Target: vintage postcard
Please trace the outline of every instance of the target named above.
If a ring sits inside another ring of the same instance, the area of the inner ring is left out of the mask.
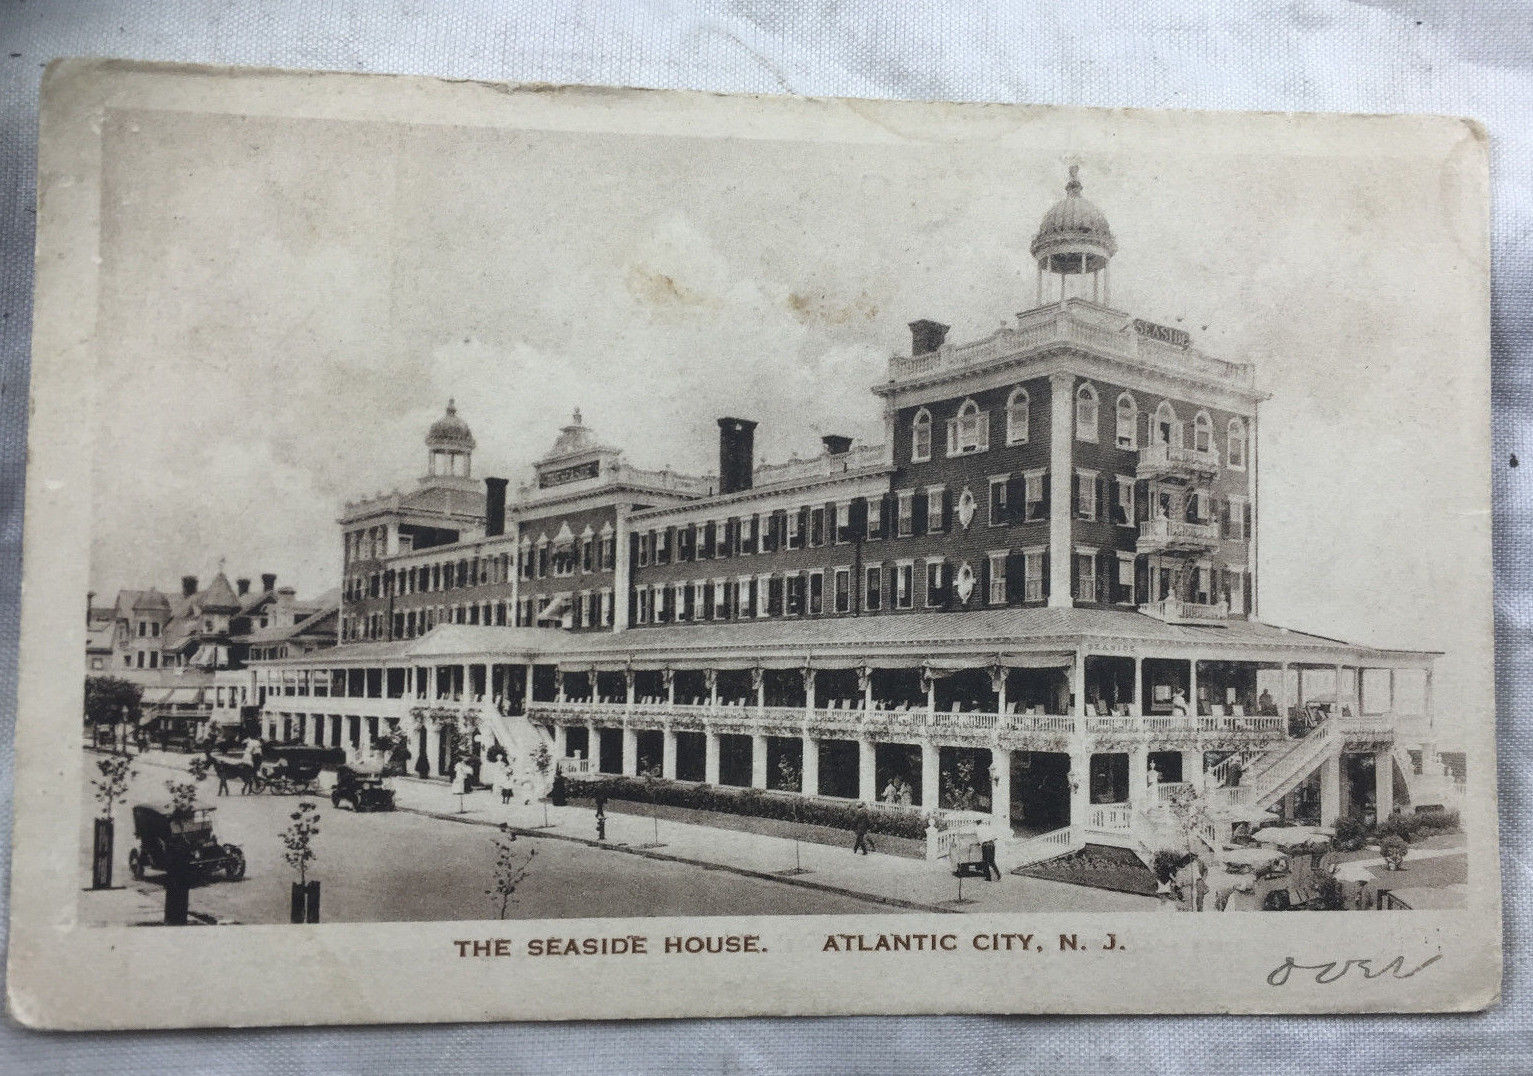
[[[1439,1011],[1493,1005],[1500,983],[1490,556],[1487,135],[1455,118],[1151,112],[772,98],[66,61],[44,82],[8,1005],[24,1024],[60,1028],[795,1014]]]

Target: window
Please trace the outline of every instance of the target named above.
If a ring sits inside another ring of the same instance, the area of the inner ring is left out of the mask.
[[[1094,551],[1077,549],[1075,555],[1075,600],[1085,602],[1093,602],[1097,601],[1096,576],[1096,556]]]
[[[1126,392],[1119,396],[1116,405],[1116,445],[1119,449],[1132,450],[1137,449],[1137,408],[1133,397]]]
[[[1195,417],[1194,428],[1194,450],[1201,453],[1208,453],[1212,451],[1212,422],[1207,412],[1200,411]]]
[[[1224,537],[1231,540],[1243,541],[1248,538],[1246,522],[1249,505],[1245,498],[1231,498],[1226,504],[1224,510]]]
[[[693,608],[688,600],[689,592],[688,584],[684,582],[676,582],[673,587],[674,593],[674,618],[678,623],[691,619]]]
[[[941,560],[928,560],[925,565],[925,606],[931,608],[939,606],[944,601],[944,574],[945,562]]]
[[[760,618],[768,616],[769,596],[771,589],[772,578],[770,574],[761,574],[756,580],[754,595],[755,617]]]
[[[804,610],[805,586],[805,580],[802,573],[794,573],[786,576],[784,580],[786,615],[793,616],[802,615]]]
[[[832,524],[833,541],[837,544],[850,543],[853,539],[851,528],[851,503],[847,501],[836,502],[833,509]]]
[[[931,459],[932,418],[929,412],[923,408],[916,413],[912,422],[911,451],[912,462],[925,462]]]
[[[610,571],[615,568],[615,536],[609,533],[604,533],[601,538],[601,570]]]
[[[1084,384],[1077,390],[1075,414],[1077,440],[1096,444],[1099,440],[1098,423],[1098,397],[1094,388],[1089,384]]]
[[[989,424],[988,413],[981,411],[975,401],[968,399],[961,406],[956,416],[947,422],[947,454],[949,457],[987,451],[989,446]]]
[[[1097,505],[1097,473],[1092,471],[1079,470],[1075,472],[1075,489],[1074,493],[1076,518],[1085,521],[1094,521],[1098,518]]]
[[[662,528],[653,534],[655,549],[654,558],[655,564],[666,564],[671,562],[671,528]]]
[[[893,595],[895,607],[901,609],[911,609],[913,602],[913,562],[906,562],[897,563],[894,570]]]
[[[824,575],[822,571],[815,570],[809,573],[809,615],[821,615],[824,611]]]
[[[1228,423],[1227,463],[1230,468],[1240,470],[1245,469],[1247,437],[1245,423],[1239,418],[1232,418]]]
[[[1013,445],[1027,442],[1029,438],[1030,406],[1029,394],[1019,386],[1009,396],[1006,405],[1006,444]]]
[[[1243,569],[1233,568],[1228,572],[1229,582],[1229,612],[1237,614],[1242,614],[1246,613],[1244,585],[1245,574]]]
[[[989,583],[988,602],[993,605],[1002,605],[1006,603],[1007,597],[1007,587],[1006,570],[1007,550],[988,552],[989,574]]]
[[[1117,577],[1115,581],[1115,593],[1112,598],[1121,604],[1133,604],[1135,589],[1135,554],[1121,551],[1117,553]]]
[[[946,493],[945,486],[935,485],[926,488],[926,527],[927,533],[940,533],[946,528],[946,514],[945,509]]]
[[[713,613],[713,618],[719,620],[727,619],[729,615],[729,599],[727,581],[723,579],[714,580],[713,595],[714,604]]]
[[[869,497],[866,502],[867,508],[866,536],[867,540],[876,540],[882,537],[882,498],[876,497]]]
[[[834,569],[833,584],[833,608],[836,613],[841,614],[850,612],[851,606],[851,575],[850,568],[842,567]]]
[[[1040,602],[1045,600],[1044,550],[1029,550],[1024,552],[1024,602]]]
[[[881,608],[882,588],[882,567],[878,565],[868,565],[865,570],[864,611],[875,612]]]
[[[744,619],[756,616],[753,589],[754,580],[752,576],[739,576],[735,584],[735,613],[737,618]]]
[[[1116,476],[1116,498],[1113,511],[1113,522],[1119,525],[1133,526],[1135,518],[1135,484],[1133,479],[1122,476]]]
[[[1007,521],[1007,492],[1009,475],[990,476],[989,483],[989,497],[988,522],[991,527],[1003,526]]]
[[[897,532],[899,536],[904,537],[911,536],[914,532],[914,491],[906,490],[897,493]]]
[[[800,512],[790,509],[786,514],[786,548],[791,549],[801,548],[802,540],[801,524],[802,520]]]
[[[1045,471],[1033,471],[1025,474],[1025,522],[1036,522],[1044,520],[1047,514],[1047,505],[1045,495]]]
[[[823,506],[815,506],[810,509],[809,516],[809,536],[808,546],[813,547],[818,547],[826,544],[825,521],[825,510]]]
[[[1181,442],[1181,426],[1174,409],[1168,401],[1162,401],[1156,411],[1153,436],[1156,443],[1180,448]]]

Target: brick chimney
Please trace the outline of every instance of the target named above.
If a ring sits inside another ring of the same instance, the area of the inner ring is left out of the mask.
[[[821,439],[827,455],[836,456],[846,454],[850,449],[852,442],[852,438],[844,435],[823,435]]]
[[[917,356],[935,351],[942,346],[950,327],[932,320],[922,319],[908,323],[912,336],[912,355]]]
[[[485,534],[487,538],[504,534],[507,479],[496,477],[487,477],[484,479],[486,490],[486,511]]]
[[[275,573],[262,573],[261,578],[263,591],[270,592],[275,589],[276,581],[277,577]]]
[[[719,452],[719,494],[724,495],[750,489],[753,483],[754,449],[754,430],[759,423],[751,420],[729,417],[724,417],[716,420],[720,431]]]
[[[237,594],[242,597],[248,595],[251,580],[248,578],[239,578],[236,580]]]
[[[192,575],[182,576],[181,583],[181,588],[183,597],[190,597],[196,594],[198,590],[198,578]]]

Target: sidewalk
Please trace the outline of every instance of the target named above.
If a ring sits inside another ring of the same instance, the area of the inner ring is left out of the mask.
[[[960,887],[946,860],[928,861],[878,853],[862,856],[850,852],[851,834],[842,848],[786,838],[661,819],[657,831],[652,817],[608,811],[605,842],[597,842],[594,809],[582,806],[546,807],[541,804],[503,806],[493,791],[477,790],[459,799],[445,783],[409,777],[391,778],[398,809],[454,823],[494,827],[505,824],[530,838],[570,841],[622,855],[644,856],[854,897],[899,910],[939,912],[1142,911],[1156,908],[1154,898],[1013,875],[1003,857],[1001,881],[963,880],[963,904],[954,903]],[[151,750],[136,759],[136,764],[184,771],[191,756]],[[328,805],[328,790],[316,796]],[[324,775],[321,786],[327,790],[330,778]]]

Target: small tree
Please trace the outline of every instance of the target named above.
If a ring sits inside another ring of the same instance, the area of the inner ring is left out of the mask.
[[[536,855],[536,848],[529,848],[525,856],[520,855],[516,847],[517,834],[502,822],[499,834],[493,839],[496,855],[492,886],[484,892],[490,897],[499,919],[505,920],[509,906],[514,900],[517,889],[529,874],[532,861]]]
[[[91,676],[86,678],[84,696],[84,718],[87,725],[115,725],[125,720],[136,723],[140,715],[142,688],[133,682],[113,676]]]
[[[165,785],[171,796],[169,811],[172,817],[182,817],[189,816],[194,812],[198,795],[198,785],[194,782],[178,782],[174,780],[166,780]]]
[[[650,765],[639,770],[639,775],[642,779],[650,800],[652,809],[652,820],[654,833],[651,847],[659,847],[663,843],[659,841],[658,826],[658,794],[661,776],[661,768],[657,765]]]
[[[102,776],[92,780],[95,795],[101,810],[101,818],[111,819],[116,807],[126,802],[126,793],[131,781],[137,774],[131,767],[131,760],[124,755],[98,759],[97,766]]]
[[[290,815],[290,825],[279,835],[284,848],[284,860],[298,873],[300,886],[306,885],[308,865],[317,858],[312,845],[319,832],[320,815],[314,802],[301,801]]]
[[[540,787],[549,786],[549,791],[544,793],[541,797],[543,805],[545,829],[550,825],[548,814],[548,806],[552,791],[547,775],[556,764],[546,743],[540,741],[537,749],[532,756],[533,765],[540,776]]]
[[[1408,852],[1408,843],[1398,835],[1391,835],[1384,838],[1380,844],[1380,853],[1385,862],[1387,871],[1399,871],[1403,869],[1403,863]]]
[[[802,800],[801,768],[786,753],[779,757],[777,765],[779,783],[783,789],[793,794],[789,804],[790,819],[794,823],[793,842],[795,857],[795,866],[784,874],[800,874],[805,872],[801,864],[801,854],[798,825],[800,821]]]

